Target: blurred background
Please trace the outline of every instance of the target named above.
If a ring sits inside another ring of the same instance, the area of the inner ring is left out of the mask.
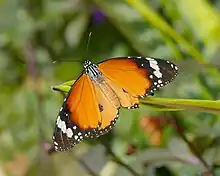
[[[64,153],[56,153],[51,151],[50,147],[55,120],[63,100],[63,95],[50,89],[53,86],[77,78],[83,69],[81,63],[65,62],[54,62],[54,61],[77,60],[89,59],[96,63],[111,57],[132,55],[157,57],[172,61],[180,67],[180,74],[173,83],[167,86],[155,94],[155,97],[218,100],[220,96],[220,75],[218,71],[220,42],[220,1],[214,0],[85,0],[0,0],[0,145],[0,176],[52,175],[63,176],[75,175],[110,176],[137,176],[141,175],[156,176],[183,176],[206,175],[220,175],[220,147],[220,123],[218,115],[193,111],[163,112],[141,106],[138,110],[130,111],[122,109],[118,123],[111,132],[95,140],[87,140],[74,147],[72,152]],[[88,53],[86,47],[88,41],[88,36],[92,32]]]

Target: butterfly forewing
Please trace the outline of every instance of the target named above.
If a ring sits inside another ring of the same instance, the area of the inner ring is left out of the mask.
[[[103,75],[110,80],[120,87],[120,88],[124,93],[129,92],[133,97],[137,97],[141,95],[145,95],[145,91],[151,86],[151,82],[150,81],[146,75],[146,69],[142,68],[139,68],[136,63],[133,59],[123,58],[113,58],[99,64],[99,68]]]
[[[163,87],[172,81],[177,76],[178,72],[178,68],[176,65],[169,61],[156,58],[152,58],[136,57],[132,57],[132,58],[136,63],[139,68],[143,68],[146,70],[148,79],[150,80],[151,84],[151,85],[146,91],[146,96],[151,94],[159,88]]]
[[[143,97],[151,94],[159,88],[164,86],[170,82],[175,78],[178,73],[178,69],[176,65],[169,61],[164,60],[156,58],[149,58],[132,56],[130,57],[124,57],[112,58],[99,64],[100,69],[105,76],[106,77],[116,83],[120,87],[127,92],[134,96]]]
[[[60,151],[65,151],[69,150],[76,144],[82,141],[86,137],[87,137],[95,132],[100,120],[98,114],[97,116],[98,110],[96,106],[96,102],[92,101],[94,99],[94,95],[93,90],[91,86],[91,81],[84,73],[74,84],[67,96],[64,100],[64,102],[61,108],[56,121],[54,134],[53,138],[55,150]]]

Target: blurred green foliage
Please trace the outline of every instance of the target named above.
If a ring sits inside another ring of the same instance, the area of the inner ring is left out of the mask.
[[[8,0],[0,0],[0,132],[0,175],[14,175],[18,176],[29,175],[109,175],[170,175],[185,176],[206,173],[212,168],[215,175],[220,175],[219,164],[220,164],[219,145],[220,130],[219,113],[212,114],[207,113],[206,109],[163,112],[143,106],[139,109],[131,112],[125,109],[121,110],[119,121],[113,131],[96,140],[86,141],[76,146],[71,153],[56,153],[49,155],[45,152],[49,149],[55,121],[63,96],[53,91],[51,87],[76,78],[81,74],[82,67],[79,63],[63,62],[52,63],[53,61],[76,60],[88,59],[97,62],[117,56],[139,55],[157,57],[174,61],[180,68],[180,74],[173,83],[156,93],[155,97],[192,99],[203,100],[216,100],[215,104],[204,104],[212,108],[218,108],[218,104],[220,85],[219,63],[220,31],[219,1],[209,0],[112,0]],[[86,50],[89,32],[93,32],[88,52]],[[135,145],[134,154],[127,155],[130,144]]]

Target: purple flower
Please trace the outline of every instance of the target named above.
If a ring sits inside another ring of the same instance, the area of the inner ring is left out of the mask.
[[[105,14],[99,9],[98,8],[94,8],[92,14],[92,22],[95,24],[99,24],[103,23],[106,18]]]

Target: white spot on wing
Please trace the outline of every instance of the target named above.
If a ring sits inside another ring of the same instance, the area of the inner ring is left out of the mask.
[[[154,59],[152,58],[145,58],[150,61],[154,61]]]
[[[160,67],[159,69],[158,62],[156,60],[152,59],[150,60],[149,61],[150,67],[154,69],[156,71],[153,72],[154,74],[157,78],[161,78],[162,77],[162,73],[160,71]]]
[[[61,130],[62,120],[60,118],[59,121],[57,123],[58,128],[60,128]]]
[[[56,125],[58,125],[61,119],[60,120],[60,116],[58,116],[56,121]]]
[[[73,132],[72,132],[71,128],[68,128],[66,131],[68,137],[71,138],[73,136]]]
[[[66,133],[66,126],[65,122],[61,120],[61,129],[63,133]]]
[[[162,77],[162,73],[158,70],[157,70],[153,72],[154,74],[157,78],[161,78]]]
[[[74,135],[75,140],[79,139],[78,138],[78,135]]]

